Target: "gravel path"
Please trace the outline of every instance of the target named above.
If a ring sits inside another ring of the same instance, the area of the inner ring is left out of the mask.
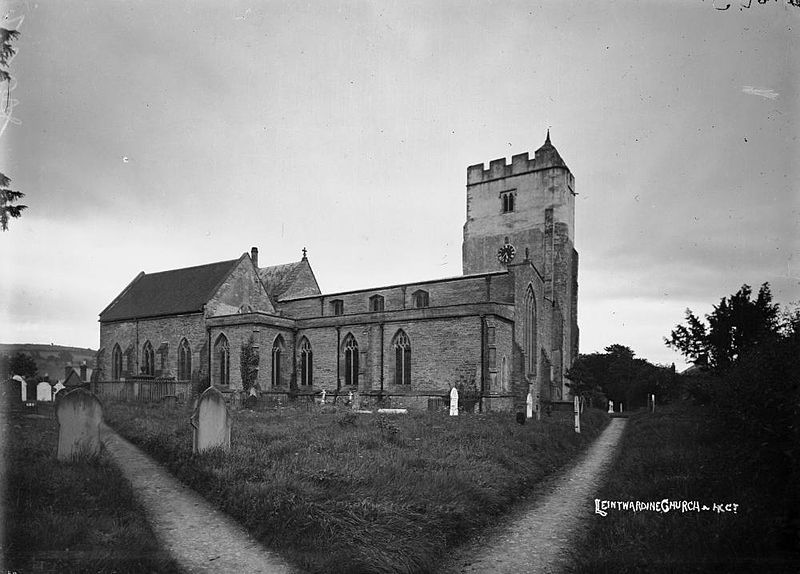
[[[442,572],[449,574],[464,573],[555,573],[563,568],[578,534],[580,523],[593,512],[595,495],[602,483],[604,473],[608,470],[613,453],[622,435],[627,420],[615,417],[579,462],[550,483],[551,492],[501,526],[489,532],[465,552],[458,550],[460,558],[446,566]]]
[[[190,489],[184,486],[165,471],[162,467],[108,427],[103,424],[101,435],[108,451],[130,481],[136,494],[145,507],[156,535],[163,546],[187,572],[196,573],[217,572],[278,574],[298,572],[275,554],[266,550],[240,526],[210,505]]]

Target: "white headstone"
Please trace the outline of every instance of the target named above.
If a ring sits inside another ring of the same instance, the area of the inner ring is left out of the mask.
[[[49,383],[45,382],[40,382],[37,386],[37,396],[36,400],[39,401],[48,402],[52,401],[52,387]]]
[[[199,398],[190,422],[194,428],[193,437],[193,452],[198,453],[207,449],[221,446],[226,450],[230,449],[231,421],[222,393],[213,387],[208,387]]]
[[[533,397],[531,392],[529,391],[526,398],[526,418],[530,419],[533,415]]]
[[[581,432],[580,417],[580,399],[577,395],[574,398],[574,414],[575,422],[574,426],[576,434]]]
[[[458,416],[458,403],[459,395],[457,390],[454,386],[450,393],[450,410],[449,412],[450,416]]]
[[[620,411],[618,412],[623,412],[623,404],[621,401],[620,406]]]
[[[323,389],[321,395],[321,404],[325,404],[326,400],[326,391],[327,390]]]
[[[655,405],[656,403],[655,394],[650,395],[652,396],[651,405],[652,412],[655,412]]]
[[[67,460],[72,458],[99,454],[101,442],[99,434],[102,421],[102,406],[97,397],[86,389],[78,388],[64,394],[57,403],[56,414],[59,424],[58,459]]]
[[[352,404],[353,400],[353,392],[351,389],[348,394],[348,400],[349,404]]]
[[[608,413],[610,414],[614,412],[614,405],[613,401],[609,401],[608,404]]]

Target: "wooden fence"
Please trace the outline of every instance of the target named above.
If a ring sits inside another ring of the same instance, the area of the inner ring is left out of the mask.
[[[128,380],[126,381],[97,381],[91,383],[91,390],[100,397],[106,397],[119,400],[149,402],[161,401],[164,397],[175,396],[179,400],[188,400],[191,395],[191,381],[161,380]]]

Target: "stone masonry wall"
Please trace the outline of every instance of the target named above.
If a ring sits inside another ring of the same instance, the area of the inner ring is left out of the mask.
[[[105,323],[101,323],[100,334],[100,347],[105,350],[102,367],[104,380],[111,380],[112,372],[113,349],[115,344],[119,344],[123,354],[130,345],[134,348],[133,361],[134,372],[127,376],[137,375],[141,372],[142,362],[142,352],[145,342],[149,340],[156,354],[156,374],[178,376],[178,348],[182,339],[186,337],[192,352],[192,372],[199,370],[207,374],[206,337],[203,314],[198,313],[188,315]],[[162,343],[167,343],[165,371],[160,373],[160,359],[158,350]]]

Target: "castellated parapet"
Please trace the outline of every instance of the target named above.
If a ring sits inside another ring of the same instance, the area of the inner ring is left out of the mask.
[[[514,176],[527,174],[542,170],[553,168],[562,168],[567,175],[567,183],[570,190],[574,192],[574,178],[569,169],[554,147],[546,144],[534,154],[534,158],[530,160],[528,152],[512,155],[511,163],[507,163],[505,158],[496,159],[491,161],[487,170],[482,162],[468,167],[467,172],[467,186],[475,185]]]

